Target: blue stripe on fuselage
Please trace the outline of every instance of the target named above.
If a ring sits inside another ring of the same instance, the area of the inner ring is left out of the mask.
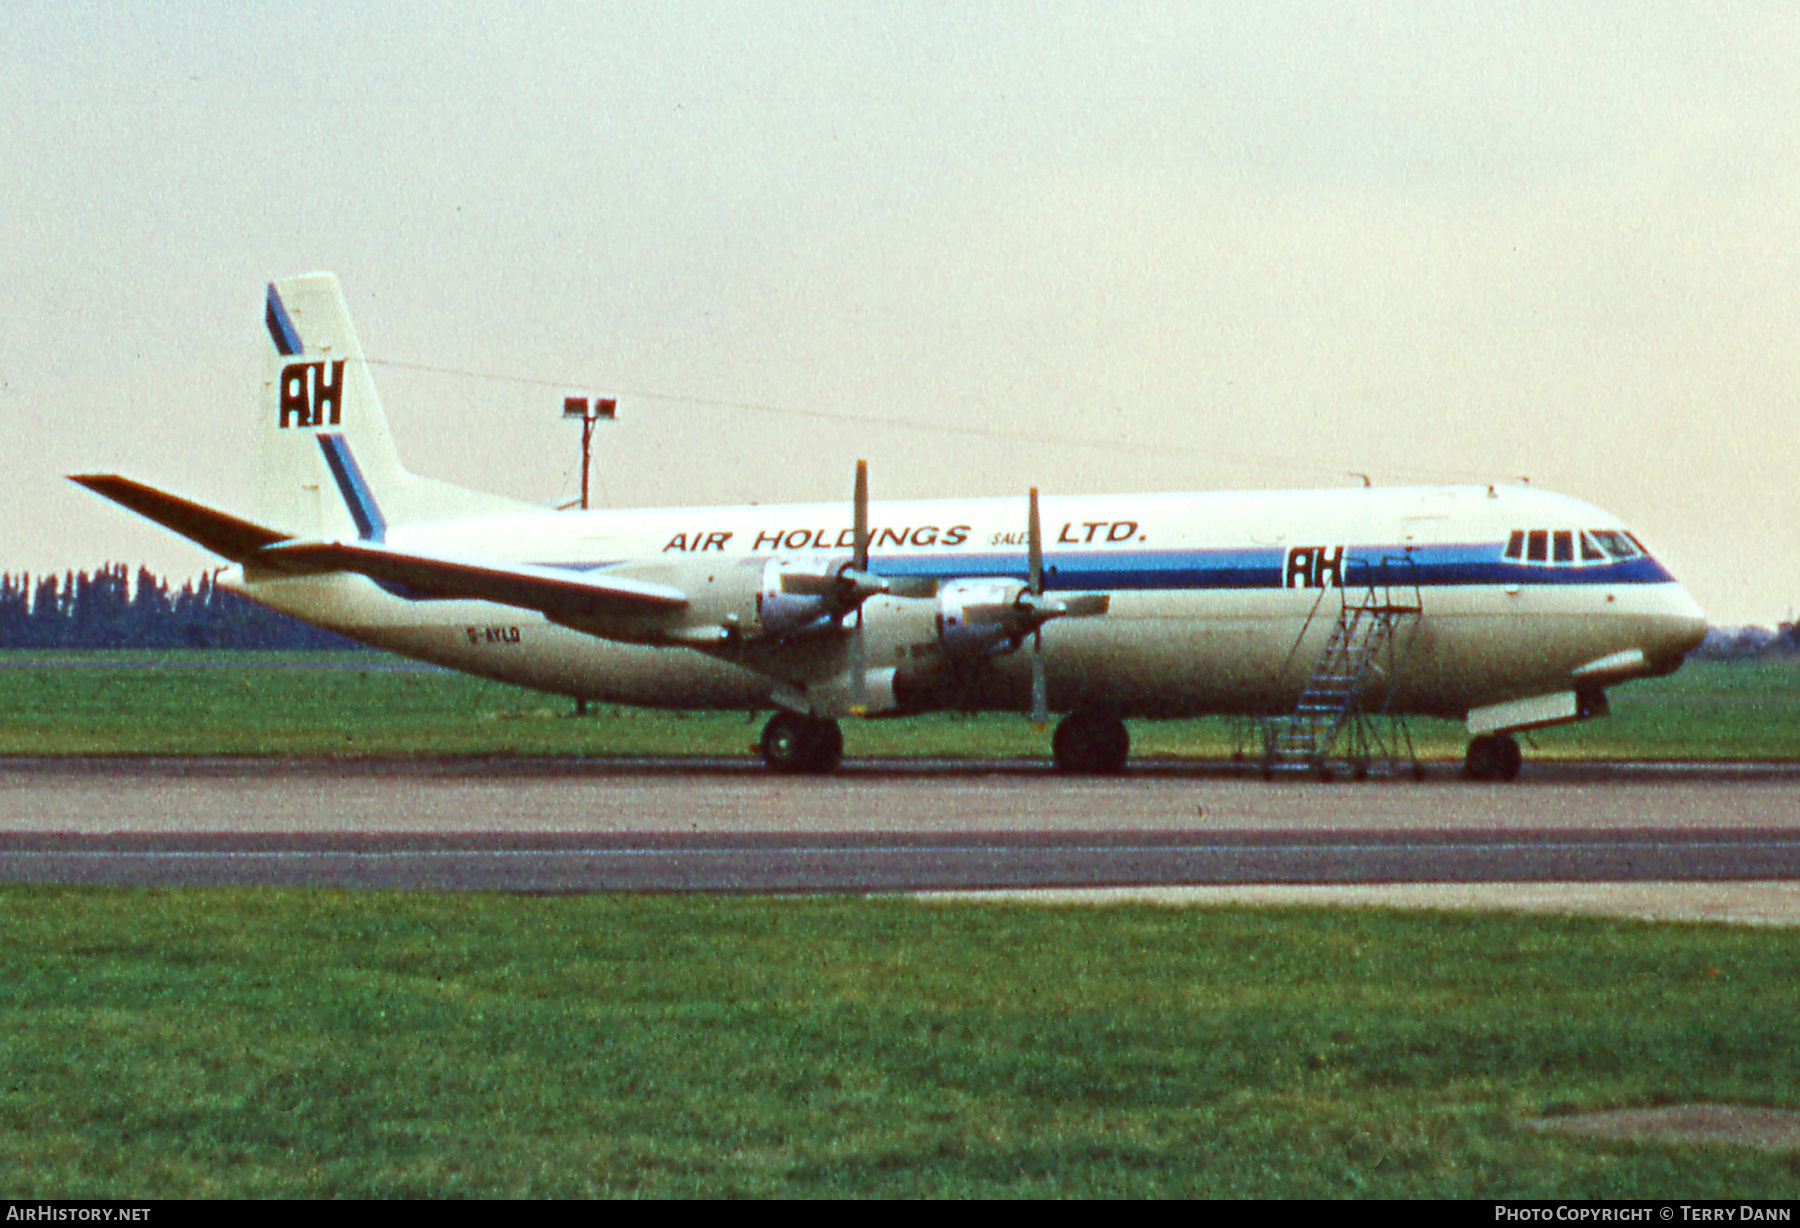
[[[1652,557],[1581,566],[1532,565],[1503,559],[1504,542],[1403,548],[1353,547],[1346,550],[1340,578],[1346,587],[1382,585],[1433,587],[1508,585],[1547,586],[1670,583],[1674,578]],[[1280,547],[1148,551],[1132,550],[1046,553],[1045,588],[1069,591],[1281,589],[1286,586],[1287,549]],[[1028,565],[1024,552],[969,555],[871,556],[871,571],[892,576],[932,576],[944,579],[1004,576],[1024,579]]]
[[[1529,565],[1503,559],[1504,542],[1478,544],[1415,546],[1410,552],[1401,548],[1347,547],[1342,565],[1342,587],[1353,589],[1370,585],[1402,587],[1618,585],[1672,582],[1673,577],[1651,557],[1582,566]],[[1288,551],[1283,547],[1059,552],[1045,555],[1045,589],[1055,591],[1238,591],[1284,589]],[[934,577],[943,580],[1003,577],[1025,582],[1028,566],[1026,554],[988,552],[973,554],[870,556],[870,570],[881,575]],[[367,490],[340,436],[320,435],[320,440],[360,531],[364,523],[352,490]],[[629,574],[631,559],[596,562],[539,562],[532,565],[581,573],[621,566]],[[396,584],[378,582],[384,590],[411,601],[443,599]],[[340,472],[330,439],[341,449],[344,471]],[[367,505],[376,525],[383,525],[371,499]]]
[[[385,539],[386,523],[343,436],[339,434],[321,434],[316,437],[362,540],[381,542]]]

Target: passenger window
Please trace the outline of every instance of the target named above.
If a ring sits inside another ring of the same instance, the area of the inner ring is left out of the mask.
[[[1529,533],[1528,542],[1528,561],[1535,562],[1545,562],[1547,558],[1547,546],[1548,532],[1541,530],[1534,530]]]
[[[1523,531],[1514,531],[1510,534],[1510,538],[1503,557],[1508,560],[1519,560],[1523,557],[1525,535]]]
[[[1553,535],[1554,547],[1554,563],[1573,563],[1574,555],[1572,535],[1571,531],[1555,531]]]
[[[1582,562],[1599,561],[1604,561],[1606,556],[1603,550],[1598,546],[1589,532],[1583,532],[1580,536]]]

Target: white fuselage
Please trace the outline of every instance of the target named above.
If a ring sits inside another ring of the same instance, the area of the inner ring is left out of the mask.
[[[1393,702],[1406,711],[1459,718],[1475,708],[1579,686],[1581,667],[1636,650],[1643,665],[1606,676],[1606,682],[1672,670],[1705,632],[1702,611],[1653,558],[1505,558],[1515,534],[1625,533],[1615,517],[1583,502],[1526,488],[1456,487],[1044,497],[1042,505],[1046,592],[1111,593],[1105,616],[1051,621],[1042,631],[1051,707],[1101,706],[1125,715],[1271,714],[1292,707],[1346,599],[1354,601],[1372,585],[1418,595]],[[501,680],[593,700],[672,708],[768,708],[779,687],[818,685],[843,665],[842,652],[821,652],[817,642],[791,660],[779,650],[732,641],[703,647],[625,642],[554,623],[538,612],[482,601],[408,599],[352,573],[291,577],[239,573],[228,582],[260,602],[394,652]],[[771,559],[848,559],[853,537],[846,503],[508,514],[398,525],[387,530],[388,545],[466,559],[581,569],[667,583],[688,593],[687,624],[756,631],[758,579]],[[889,576],[928,575],[943,580],[1026,576],[1026,502],[1020,498],[874,503],[869,568]],[[864,606],[869,663],[927,675],[943,663],[935,600],[876,597]],[[1005,650],[987,660],[957,701],[962,707],[1022,710],[1030,703],[1027,654]]]

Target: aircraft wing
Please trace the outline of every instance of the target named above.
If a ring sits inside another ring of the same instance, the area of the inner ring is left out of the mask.
[[[186,537],[216,554],[241,564],[266,547],[288,539],[287,535],[238,518],[119,475],[105,474],[71,475],[71,480]]]
[[[672,613],[688,606],[687,594],[670,586],[618,576],[523,564],[483,562],[401,551],[373,543],[294,541],[260,551],[257,561],[288,571],[347,571],[363,575],[385,585],[399,586],[410,595],[443,599],[477,599],[539,611],[554,618],[641,617]]]

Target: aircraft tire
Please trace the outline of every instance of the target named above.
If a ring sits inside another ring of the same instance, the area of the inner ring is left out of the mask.
[[[1522,766],[1522,754],[1516,739],[1508,735],[1502,735],[1497,739],[1496,758],[1496,778],[1502,781],[1512,781],[1518,776]]]
[[[841,730],[835,721],[800,716],[786,711],[776,713],[765,725],[760,744],[762,757],[770,770],[781,773],[826,773],[835,769],[841,761],[843,745]]]
[[[1122,719],[1109,713],[1079,709],[1062,718],[1052,738],[1052,752],[1058,770],[1066,774],[1109,775],[1123,771],[1129,755],[1129,735]]]
[[[1508,735],[1483,735],[1472,740],[1465,755],[1464,774],[1468,779],[1484,781],[1511,781],[1518,776],[1522,763],[1522,755],[1516,739]]]
[[[812,758],[806,770],[816,774],[825,774],[836,770],[841,765],[843,750],[843,737],[841,728],[837,722],[832,720],[818,720]]]

